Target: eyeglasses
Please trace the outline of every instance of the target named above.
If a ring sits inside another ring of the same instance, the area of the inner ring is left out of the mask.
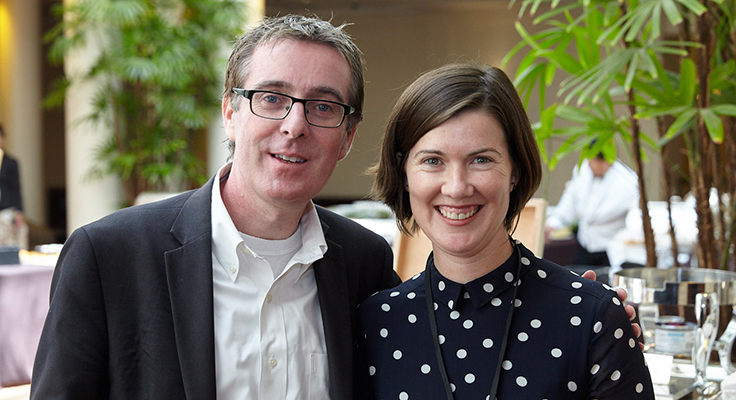
[[[332,101],[313,99],[301,99],[276,92],[261,90],[249,90],[237,88],[233,88],[231,91],[246,98],[250,101],[250,108],[252,113],[260,117],[268,119],[279,120],[286,118],[292,108],[294,103],[302,103],[304,106],[305,118],[310,125],[327,128],[336,128],[342,125],[346,115],[350,115],[355,112],[355,108],[348,105]]]

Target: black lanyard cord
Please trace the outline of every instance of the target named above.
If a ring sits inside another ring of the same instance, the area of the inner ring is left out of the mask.
[[[430,326],[432,333],[435,351],[440,374],[442,378],[447,399],[454,400],[454,398],[440,348],[438,328],[436,320],[430,274],[430,263],[433,262],[433,254],[428,260],[425,269],[425,294]],[[499,382],[501,367],[505,353],[506,348],[516,301],[519,282],[518,280],[521,272],[521,255],[518,244],[516,248],[518,258],[517,271],[513,281],[513,294],[507,318],[499,355],[495,370],[494,377],[489,399],[495,400]]]

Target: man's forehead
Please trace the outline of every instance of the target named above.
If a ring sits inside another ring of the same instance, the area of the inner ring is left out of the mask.
[[[338,98],[342,101],[347,101],[351,79],[350,67],[342,54],[335,48],[326,44],[288,38],[280,38],[267,41],[257,46],[253,52],[248,66],[244,84],[250,89],[261,89],[282,90],[316,95],[321,94],[330,94]]]

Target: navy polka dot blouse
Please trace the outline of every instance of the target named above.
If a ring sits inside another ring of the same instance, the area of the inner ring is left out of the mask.
[[[521,268],[517,298],[500,377],[497,399],[623,399],[627,400],[654,399],[651,378],[622,303],[610,287],[583,278],[546,260],[536,258],[529,250],[519,244],[521,252]],[[515,252],[503,265],[486,275],[464,285],[453,282],[441,276],[430,257],[431,280],[441,351],[455,400],[488,399],[511,300],[519,255]],[[366,352],[369,370],[376,400],[413,400],[444,399],[444,386],[438,369],[427,311],[423,272],[393,289],[379,292],[361,304],[359,310],[365,341],[362,346]]]

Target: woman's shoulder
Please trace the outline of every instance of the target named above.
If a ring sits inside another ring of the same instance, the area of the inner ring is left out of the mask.
[[[424,298],[424,280],[422,279],[424,272],[421,272],[403,282],[399,285],[393,288],[379,291],[375,293],[360,304],[361,309],[386,308],[385,304],[393,306],[399,306],[405,302],[407,303],[412,302],[419,297]]]
[[[561,266],[542,258],[537,257],[533,253],[522,246],[522,265],[525,258],[529,260],[528,269],[525,274],[525,278],[546,286],[547,290],[566,291],[575,292],[581,295],[594,297],[602,300],[606,300],[615,295],[615,291],[608,285],[604,283],[584,278],[574,271],[568,268]]]

